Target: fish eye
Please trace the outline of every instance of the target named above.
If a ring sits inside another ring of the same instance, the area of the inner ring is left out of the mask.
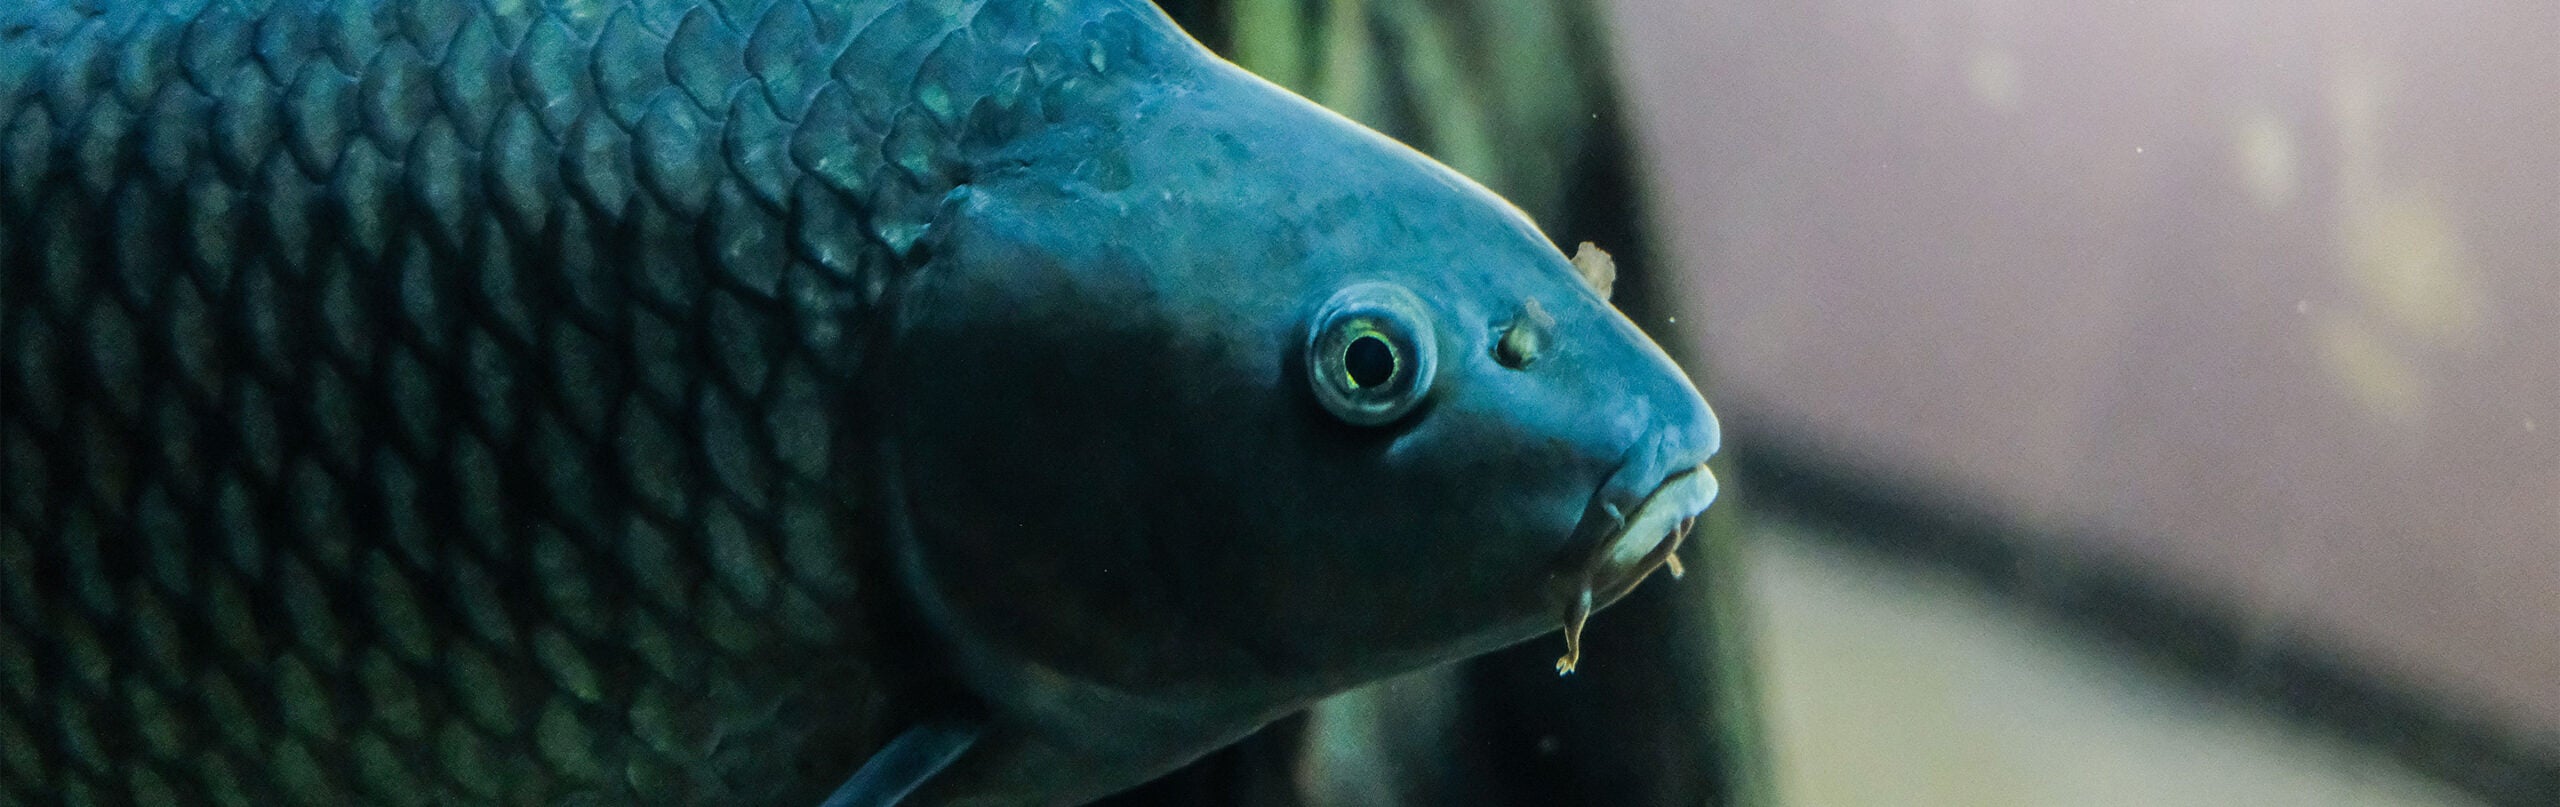
[[[1314,395],[1328,411],[1345,422],[1363,426],[1385,425],[1411,412],[1428,394],[1436,364],[1435,345],[1426,308],[1410,291],[1391,283],[1371,282],[1346,287],[1332,296],[1314,318],[1306,346],[1306,362]]]
[[[1354,339],[1345,347],[1343,359],[1346,377],[1354,389],[1382,386],[1392,380],[1400,362],[1393,349],[1384,339],[1374,334],[1364,334]]]

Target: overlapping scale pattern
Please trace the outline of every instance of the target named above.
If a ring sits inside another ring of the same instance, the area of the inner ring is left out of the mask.
[[[942,197],[965,178],[968,152],[1045,123],[1110,66],[1108,50],[1049,42],[1111,29],[1115,3],[684,0],[81,0],[0,5],[0,494],[0,804],[814,803],[881,738],[860,602],[859,424],[849,422],[865,355]]]

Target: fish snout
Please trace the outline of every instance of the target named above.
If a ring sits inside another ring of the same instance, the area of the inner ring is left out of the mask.
[[[1613,596],[1632,586],[1666,557],[1674,527],[1706,510],[1718,494],[1718,483],[1705,464],[1712,452],[1681,432],[1670,432],[1645,440],[1595,492],[1569,547],[1566,576],[1581,576]]]
[[[1593,494],[1552,582],[1551,591],[1560,601],[1568,653],[1556,662],[1560,673],[1572,673],[1579,659],[1581,629],[1591,613],[1630,592],[1657,568],[1668,568],[1676,579],[1685,572],[1674,554],[1695,521],[1715,500],[1720,486],[1706,463],[1720,445],[1718,424],[1700,400],[1695,416],[1658,430],[1641,440]]]

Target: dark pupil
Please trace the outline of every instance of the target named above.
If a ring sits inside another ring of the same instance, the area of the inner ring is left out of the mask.
[[[1343,358],[1346,372],[1355,388],[1373,387],[1390,381],[1396,370],[1396,359],[1392,350],[1385,341],[1376,336],[1364,335],[1350,343],[1345,349]]]

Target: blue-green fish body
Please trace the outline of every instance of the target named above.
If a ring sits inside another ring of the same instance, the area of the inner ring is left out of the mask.
[[[182,2],[0,2],[0,539],[0,801],[92,803],[1076,803],[1143,781],[1325,694],[1571,626],[1668,558],[1677,523],[1708,504],[1715,423],[1684,377],[1507,204],[1427,159],[1223,63],[1135,1]]]

